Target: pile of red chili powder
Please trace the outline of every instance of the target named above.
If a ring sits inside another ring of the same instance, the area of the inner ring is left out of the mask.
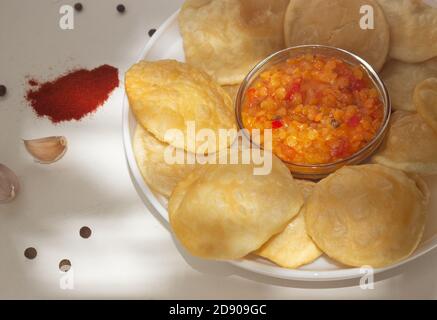
[[[79,120],[91,113],[104,104],[113,90],[119,86],[118,71],[115,67],[107,65],[103,65],[92,70],[81,69],[72,71],[52,81],[44,83],[40,83],[34,79],[29,80],[28,84],[33,87],[26,92],[26,99],[35,111],[39,117],[48,116],[52,122],[56,123],[73,120]]]

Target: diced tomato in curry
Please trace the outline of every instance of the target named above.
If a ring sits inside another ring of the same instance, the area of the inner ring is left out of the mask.
[[[249,131],[255,129],[273,129],[273,152],[284,161],[302,164],[324,164],[349,157],[364,147],[374,138],[381,126],[384,114],[384,109],[377,90],[361,66],[354,66],[336,58],[310,55],[304,55],[276,65],[265,71],[256,79],[247,92],[242,111],[243,124]]]

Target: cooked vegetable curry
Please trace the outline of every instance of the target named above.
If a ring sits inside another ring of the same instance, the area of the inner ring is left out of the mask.
[[[361,66],[355,66],[336,58],[308,54],[293,58],[273,66],[260,74],[247,91],[242,110],[242,119],[244,127],[250,131],[254,129],[272,129],[273,139],[272,144],[274,153],[284,161],[297,164],[325,164],[349,157],[361,149],[373,139],[382,125],[384,114],[384,108],[374,84]]]

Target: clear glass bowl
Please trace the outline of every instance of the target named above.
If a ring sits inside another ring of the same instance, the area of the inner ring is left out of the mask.
[[[236,101],[236,115],[238,124],[240,129],[244,129],[241,113],[247,91],[260,74],[271,67],[288,59],[306,54],[315,54],[327,57],[335,57],[353,65],[360,65],[365,71],[374,84],[380,95],[384,108],[384,117],[381,127],[373,139],[364,147],[354,154],[344,159],[341,159],[331,163],[319,164],[298,164],[284,161],[294,176],[298,178],[315,180],[323,178],[345,165],[349,165],[362,163],[373,154],[382,142],[387,130],[391,112],[391,104],[388,92],[383,82],[373,68],[363,59],[348,51],[332,47],[317,45],[306,45],[302,46],[292,47],[278,52],[270,56],[261,62],[248,74],[240,87]],[[249,135],[245,137],[251,139]]]

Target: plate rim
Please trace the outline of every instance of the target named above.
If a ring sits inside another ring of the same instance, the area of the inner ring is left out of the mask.
[[[263,264],[249,259],[240,259],[223,261],[242,269],[258,274],[279,279],[309,282],[335,281],[348,280],[361,277],[365,275],[364,269],[355,267],[333,270],[312,271],[308,270],[283,268],[279,266]],[[125,88],[123,88],[122,123],[123,146],[126,160],[132,181],[140,198],[151,213],[171,232],[167,210],[158,200],[156,196],[150,188],[145,182],[140,172],[134,155],[132,143],[132,136],[130,130],[129,119],[131,114]],[[141,53],[137,62],[143,59],[172,24],[176,22],[180,9],[174,13],[160,26],[152,37],[148,40]],[[437,243],[435,243],[407,258],[385,268],[376,268],[372,270],[374,275],[398,268],[428,253],[437,247]]]

